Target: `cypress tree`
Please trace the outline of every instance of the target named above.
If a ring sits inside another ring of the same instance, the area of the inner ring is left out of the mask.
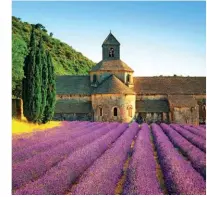
[[[30,37],[29,52],[25,59],[24,66],[24,70],[23,89],[22,93],[23,103],[23,107],[24,115],[27,119],[28,121],[32,121],[32,111],[31,113],[32,98],[34,94],[33,84],[34,82],[35,71],[36,55],[36,46],[35,35],[34,26],[32,26],[31,36]]]
[[[45,107],[46,105],[47,94],[48,80],[48,70],[47,59],[43,45],[42,38],[41,36],[39,44],[38,51],[37,55],[39,60],[40,66],[39,64],[40,70],[41,88],[41,98],[42,102],[41,103],[40,112],[38,120],[39,123],[40,121],[40,124],[43,120]]]
[[[54,65],[53,65],[51,56],[49,52],[47,54],[48,75],[48,79],[47,94],[47,103],[45,108],[44,115],[43,123],[45,123],[51,120],[52,120],[54,113],[56,101],[56,85],[54,69]]]
[[[36,54],[36,62],[35,69],[34,86],[34,92],[32,106],[32,113],[33,111],[32,117],[34,123],[39,122],[39,117],[40,117],[42,97],[41,93],[42,79],[42,62],[40,50],[38,50]]]
[[[37,122],[39,116],[41,103],[41,86],[40,65],[41,65],[36,52],[37,52],[36,45],[34,26],[32,26],[31,38],[30,39],[29,52],[26,58],[25,57],[24,68],[23,91],[23,105],[24,115],[30,123],[31,122]]]

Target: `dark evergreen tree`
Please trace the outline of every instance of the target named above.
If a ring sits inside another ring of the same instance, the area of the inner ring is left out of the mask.
[[[24,65],[24,69],[23,88],[22,92],[23,104],[23,109],[24,115],[27,119],[28,121],[32,121],[31,104],[31,99],[33,96],[33,84],[35,73],[35,69],[36,51],[35,34],[34,30],[34,26],[33,25],[30,38],[29,51],[29,52],[25,59]]]
[[[42,101],[41,104],[39,120],[37,120],[41,123],[43,119],[44,115],[45,108],[46,104],[47,96],[48,78],[48,66],[47,57],[43,46],[42,37],[40,39],[38,50],[38,54],[37,52],[38,58],[36,59],[40,59],[41,65],[40,64],[41,69],[40,73],[41,79],[41,97]]]
[[[24,115],[30,123],[31,122],[37,122],[39,116],[41,103],[41,86],[40,69],[40,65],[39,61],[38,64],[36,61],[37,56],[36,51],[36,44],[34,26],[32,28],[29,49],[29,54],[26,56],[24,64],[24,69],[23,90],[23,94],[22,92],[23,100],[23,105]]]
[[[43,123],[45,123],[51,120],[52,120],[54,113],[56,101],[56,83],[55,78],[54,65],[53,65],[51,56],[49,52],[47,54],[48,75],[48,79],[47,94],[47,103],[45,108],[44,115]]]

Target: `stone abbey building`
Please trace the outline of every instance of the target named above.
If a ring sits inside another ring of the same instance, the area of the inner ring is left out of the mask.
[[[109,121],[130,122],[135,120],[142,122],[170,122],[181,123],[198,124],[205,121],[206,85],[206,78],[204,77],[146,77],[137,77],[133,76],[134,71],[125,63],[120,58],[120,44],[114,36],[110,33],[102,44],[102,60],[95,66],[91,70],[88,76],[57,76],[57,100],[54,119],[63,120],[80,120],[103,121]]]

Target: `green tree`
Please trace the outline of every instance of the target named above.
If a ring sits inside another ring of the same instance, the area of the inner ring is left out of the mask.
[[[56,83],[55,76],[54,67],[50,53],[48,51],[47,55],[47,59],[48,73],[48,78],[47,95],[47,103],[45,108],[44,115],[43,123],[45,123],[51,120],[52,120],[54,113],[56,101]]]
[[[43,119],[44,115],[45,108],[46,104],[47,96],[48,78],[48,66],[47,58],[43,44],[42,38],[41,36],[38,48],[37,57],[38,62],[40,63],[39,67],[40,69],[41,87],[41,98],[42,100],[40,110],[39,120],[37,120],[41,123]]]
[[[41,30],[45,29],[45,26],[41,25],[43,24],[37,23],[35,26],[36,29],[43,29]]]
[[[12,95],[17,98],[21,98],[22,90],[22,80],[24,76],[24,71],[23,69],[25,56],[27,55],[27,46],[25,42],[17,35],[13,34],[12,37]]]
[[[24,74],[25,76],[23,80],[23,107],[24,115],[30,123],[31,122],[37,122],[39,117],[41,104],[41,79],[40,70],[41,72],[40,63],[40,58],[39,60],[37,54],[35,35],[34,27],[33,25],[30,39],[29,52],[25,59],[24,70]],[[36,61],[37,58],[37,63]]]

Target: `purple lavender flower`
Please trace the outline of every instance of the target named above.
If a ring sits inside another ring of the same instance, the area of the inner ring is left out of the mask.
[[[16,189],[22,186],[31,180],[35,180],[44,175],[47,170],[56,165],[61,161],[65,159],[74,151],[81,147],[83,147],[88,144],[98,139],[102,136],[106,134],[112,129],[117,127],[118,123],[111,123],[113,124],[103,126],[102,128],[97,129],[90,133],[74,139],[74,140],[69,141],[47,151],[41,153],[27,160],[18,163],[13,165],[12,170],[12,185],[13,189]]]
[[[130,149],[130,146],[134,137],[139,129],[138,124],[136,123],[132,123],[128,129],[122,134],[112,146],[112,147],[105,152],[101,157],[97,159],[91,167],[83,174],[79,180],[77,185],[74,185],[76,186],[72,188],[72,194],[78,195],[77,194],[84,195],[82,194],[95,195],[109,195],[109,194],[113,195],[117,184],[121,175],[124,163],[127,157],[127,155]]]
[[[198,136],[206,139],[206,133],[201,130],[198,129],[190,126],[188,125],[182,125],[183,128],[187,130],[196,135],[198,135]]]
[[[46,131],[28,133],[26,134],[22,134],[18,136],[13,136],[12,143],[12,150],[13,154],[14,152],[22,150],[23,148],[27,148],[38,143],[48,139],[51,137],[53,138],[63,132],[63,133],[66,132],[70,133],[71,130],[85,126],[93,123],[87,122],[81,122],[77,124],[77,122],[75,125],[75,122],[66,122],[66,121],[61,123],[61,126],[45,130]]]
[[[13,164],[17,163],[18,162],[23,161],[32,157],[40,153],[48,150],[54,147],[64,143],[68,141],[70,141],[76,138],[87,134],[103,126],[103,124],[94,125],[90,124],[88,125],[83,125],[80,127],[73,129],[70,130],[70,132],[66,131],[67,132],[61,132],[57,135],[50,137],[44,141],[22,149],[21,151],[17,151],[12,154],[12,158]]]
[[[200,173],[201,173],[204,178],[206,177],[206,157],[205,153],[192,144],[173,129],[169,126],[166,124],[163,123],[160,125],[163,130],[165,133],[169,138],[174,145],[175,146],[179,148],[185,156],[187,156],[191,162],[193,167]]]
[[[203,138],[191,133],[191,132],[183,128],[178,125],[174,124],[170,124],[171,127],[181,135],[184,137],[190,142],[196,146],[203,151],[206,152],[206,143],[204,138],[203,140]]]
[[[111,145],[127,128],[129,124],[121,124],[121,125],[107,133],[107,134],[99,138],[93,142],[79,149],[74,152],[67,158],[61,162],[56,166],[47,171],[45,175],[41,178],[34,182],[28,183],[25,187],[20,189],[15,192],[15,194],[47,194],[45,195],[54,194],[62,194],[66,193],[68,189],[75,180],[99,157],[108,149]]]
[[[150,132],[149,128],[147,124],[142,124],[141,130],[139,131],[138,136],[136,140],[134,148],[134,152],[132,156],[128,170],[127,180],[125,184],[124,190],[124,194],[133,195],[158,195],[163,194],[160,187],[158,180],[156,176],[156,165],[155,160],[153,154],[153,149],[150,140]]]
[[[152,131],[155,141],[155,145],[157,149],[158,153],[159,160],[163,171],[165,181],[169,194],[181,194],[186,195],[190,194],[192,195],[199,194],[203,194],[203,195],[207,192],[205,191],[206,186],[205,182],[202,176],[191,166],[190,162],[186,161],[175,149],[173,145],[169,140],[167,136],[163,133],[162,129],[158,125],[154,124],[152,124]]]

